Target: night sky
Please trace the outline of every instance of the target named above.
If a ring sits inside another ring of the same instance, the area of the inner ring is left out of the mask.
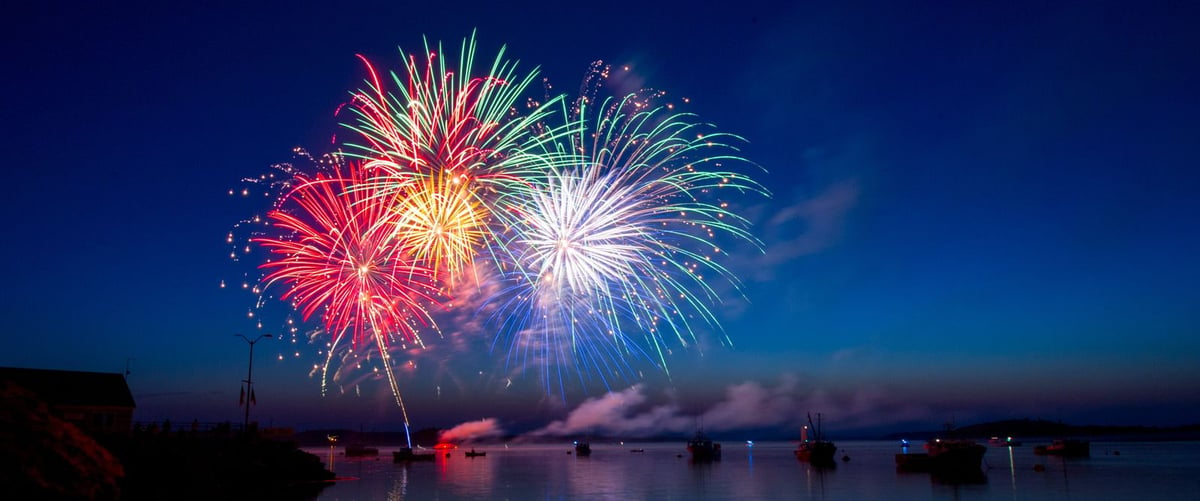
[[[745,298],[732,294],[714,309],[733,345],[706,342],[672,350],[670,378],[643,363],[644,378],[613,386],[578,388],[563,398],[543,394],[536,376],[506,373],[469,317],[446,319],[447,343],[432,339],[400,382],[414,427],[445,426],[491,417],[505,430],[576,430],[601,426],[636,433],[690,429],[699,419],[713,430],[793,429],[806,411],[823,412],[832,430],[935,429],[942,423],[1030,417],[1078,423],[1175,425],[1200,422],[1200,196],[1200,30],[1200,7],[1190,2],[1104,2],[828,3],[743,1],[720,7],[697,3],[519,5],[509,2],[341,5],[337,2],[241,2],[207,5],[22,2],[4,7],[2,99],[6,166],[2,366],[124,372],[139,406],[135,418],[240,422],[239,381],[245,377],[248,347],[237,335],[277,334],[255,346],[256,420],[301,429],[332,426],[395,430],[403,423],[386,383],[372,378],[322,397],[318,378],[310,377],[318,347],[281,335],[286,304],[270,302],[261,331],[247,315],[255,298],[238,287],[255,263],[231,262],[225,237],[238,221],[264,212],[268,204],[227,195],[239,182],[292,159],[293,146],[324,154],[339,129],[333,111],[367,78],[357,53],[383,68],[398,69],[401,53],[421,52],[423,36],[452,50],[475,30],[483,61],[500,50],[564,89],[573,89],[594,59],[626,66],[647,85],[690,100],[687,111],[747,140],[742,154],[764,170],[750,172],[772,192],[770,198],[747,195],[738,204],[767,251],[734,253],[725,263],[743,282]]]

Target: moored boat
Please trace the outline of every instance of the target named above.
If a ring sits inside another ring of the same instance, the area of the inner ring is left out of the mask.
[[[935,439],[925,443],[925,451],[934,462],[935,467],[941,466],[947,469],[979,470],[980,464],[983,460],[983,454],[989,452],[987,448],[971,440]]]
[[[580,456],[590,456],[591,452],[590,443],[585,441],[577,441],[574,443],[575,455]]]
[[[394,462],[430,461],[435,459],[435,453],[415,453],[411,447],[403,447],[398,450],[393,452],[393,456]]]
[[[810,414],[808,418],[809,424],[802,427],[801,432],[801,440],[794,454],[798,460],[824,466],[835,465],[834,457],[837,449],[834,443],[824,440],[820,427],[821,415],[819,412],[817,423],[814,427]],[[813,432],[815,439],[810,441],[808,435],[810,428]]]
[[[807,443],[803,443],[793,452],[798,460],[812,463],[818,465],[835,465],[834,457],[837,449],[833,442],[823,441],[814,441]]]
[[[932,439],[925,444],[925,449],[929,457],[930,472],[951,474],[960,473],[973,473],[980,472],[982,459],[988,448],[971,440],[948,439]]]
[[[903,453],[894,455],[897,471],[904,472],[928,472],[943,478],[960,479],[975,481],[981,478],[986,479],[981,467],[983,457],[988,448],[971,440],[949,438],[954,436],[954,425],[947,422],[945,430],[946,438],[936,438],[928,440],[924,445],[925,453],[907,454],[907,442],[904,442]]]
[[[697,431],[696,435],[687,443],[687,449],[691,455],[693,461],[707,461],[720,460],[721,456],[721,444],[715,443],[701,431]]]

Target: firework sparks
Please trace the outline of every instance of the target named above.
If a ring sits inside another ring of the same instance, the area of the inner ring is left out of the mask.
[[[485,238],[485,211],[471,194],[470,189],[459,176],[436,174],[404,186],[399,193],[392,222],[394,229],[393,237],[403,249],[435,270],[446,269],[451,280],[460,274],[464,266],[469,264]]]
[[[510,296],[496,317],[509,346],[509,362],[542,364],[545,387],[563,392],[563,367],[575,366],[582,383],[587,375],[597,375],[607,388],[609,376],[629,375],[628,356],[650,356],[665,372],[667,337],[672,337],[685,347],[696,340],[696,322],[718,330],[720,324],[708,306],[722,300],[708,281],[722,278],[737,287],[737,279],[716,260],[722,252],[715,242],[719,235],[758,244],[748,230],[748,222],[729,211],[718,190],[751,191],[765,194],[765,190],[745,176],[719,167],[723,161],[741,161],[724,141],[737,140],[735,136],[701,133],[709,127],[692,122],[691,115],[668,112],[665,106],[652,106],[646,94],[634,94],[621,99],[608,99],[594,109],[588,108],[589,97],[580,98],[564,115],[580,124],[564,149],[582,154],[576,165],[566,168],[554,167],[520,206],[505,246]]]
[[[746,164],[733,145],[741,138],[717,132],[670,104],[657,104],[665,93],[645,90],[619,98],[595,99],[611,70],[595,64],[579,98],[569,102],[560,96],[517,106],[538,72],[521,72],[499,52],[484,76],[475,75],[475,40],[465,39],[452,65],[426,43],[424,57],[408,56],[387,85],[369,61],[366,88],[353,93],[347,107],[351,140],[342,144],[349,153],[333,155],[332,172],[310,176],[292,169],[284,179],[263,178],[257,183],[283,186],[284,192],[264,221],[271,231],[252,239],[273,257],[263,265],[263,288],[279,288],[306,321],[317,313],[329,338],[320,371],[324,390],[332,364],[342,364],[331,376],[344,382],[360,381],[342,370],[380,364],[403,411],[392,355],[424,348],[421,330],[439,331],[427,308],[439,304],[438,294],[466,284],[494,291],[475,312],[498,327],[493,346],[504,345],[508,370],[536,366],[546,390],[564,393],[569,377],[585,385],[598,378],[607,389],[613,379],[634,379],[633,359],[647,360],[667,373],[669,347],[695,345],[700,331],[720,332],[720,323],[711,308],[723,300],[715,281],[738,287],[736,276],[720,264],[725,242],[760,243],[748,232],[749,223],[728,208],[727,196],[767,192],[759,184],[722,164]]]
[[[379,351],[388,379],[401,406],[398,388],[391,371],[387,347],[394,341],[422,345],[419,327],[434,325],[425,306],[436,303],[430,270],[416,265],[394,244],[388,219],[394,211],[374,198],[370,190],[351,189],[364,181],[363,170],[351,165],[344,176],[335,168],[333,178],[318,174],[314,179],[300,178],[296,188],[284,196],[279,208],[267,216],[284,235],[251,239],[279,258],[261,265],[269,272],[264,279],[266,286],[279,285],[288,287],[280,298],[291,300],[306,320],[320,310],[323,326],[333,337],[335,346],[349,333],[352,348],[373,345]]]
[[[494,241],[488,228],[494,214],[503,219],[507,211],[497,204],[506,198],[492,195],[526,191],[530,186],[529,178],[542,175],[545,162],[555,158],[544,154],[532,154],[565,130],[533,132],[558,99],[534,106],[528,114],[517,113],[519,100],[535,80],[537,72],[519,73],[515,63],[505,60],[502,48],[485,76],[474,75],[476,45],[473,37],[463,41],[456,66],[447,67],[440,44],[434,51],[426,42],[424,61],[414,55],[407,56],[402,73],[393,73],[393,92],[383,83],[374,67],[364,58],[370,77],[366,89],[354,93],[349,108],[357,120],[345,125],[364,144],[346,143],[352,155],[362,158],[366,168],[379,174],[371,181],[378,196],[403,199],[396,237],[411,244],[415,256],[451,281]]]

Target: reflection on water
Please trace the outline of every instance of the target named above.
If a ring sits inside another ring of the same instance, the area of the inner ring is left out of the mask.
[[[407,493],[408,473],[408,468],[400,468],[392,488],[389,492],[387,497],[388,501],[400,501],[405,499]]]
[[[897,449],[891,442],[844,442],[838,446],[855,459],[832,468],[816,468],[793,457],[794,444],[756,442],[753,448],[729,448],[720,461],[692,463],[682,443],[631,444],[594,444],[590,458],[565,454],[570,444],[486,448],[486,457],[466,458],[461,449],[430,462],[399,464],[391,462],[391,450],[382,450],[378,458],[336,458],[337,476],[358,478],[327,487],[317,499],[343,501],[363,500],[476,499],[803,499],[820,500],[885,499],[892,500],[939,499],[1020,500],[1079,499],[1191,499],[1200,485],[1200,444],[1184,442],[1121,444],[1121,455],[1100,455],[1075,460],[1034,455],[1031,447],[996,447],[988,449],[982,479],[943,479],[924,473],[896,473],[893,456]],[[309,451],[323,455],[328,449],[316,448]],[[645,450],[631,454],[631,448]]]
[[[802,463],[801,465],[804,469],[807,490],[809,499],[826,499],[825,492],[825,477],[827,473],[831,474],[833,467],[820,467],[814,466],[810,463]]]
[[[1016,491],[1016,471],[1014,455],[1015,454],[1012,446],[1008,446],[1004,448],[1008,450],[1007,451],[1008,464],[1010,472],[1010,483],[1011,487],[1014,492]]]

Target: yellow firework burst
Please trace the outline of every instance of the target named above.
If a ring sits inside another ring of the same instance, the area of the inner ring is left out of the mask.
[[[474,198],[470,181],[464,174],[444,171],[415,180],[401,189],[394,210],[394,237],[406,251],[433,270],[444,271],[452,283],[474,258],[486,234],[487,210]]]

